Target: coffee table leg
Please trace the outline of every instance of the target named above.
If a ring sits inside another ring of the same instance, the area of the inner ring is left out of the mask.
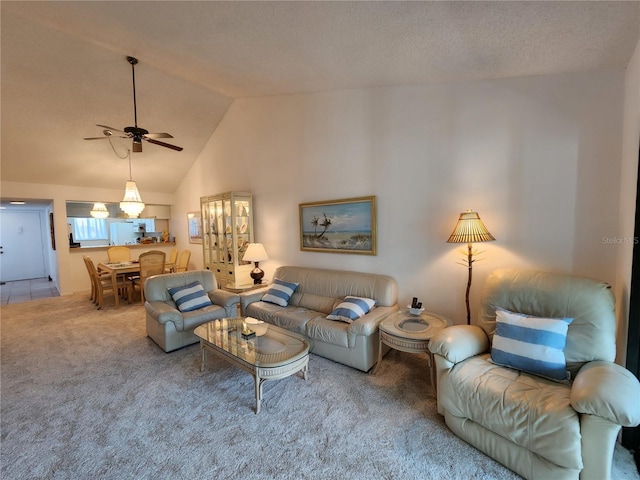
[[[255,382],[256,404],[256,414],[259,414],[260,412],[262,396],[262,385],[263,381],[260,378],[258,374],[256,374],[255,377]]]
[[[206,360],[206,352],[205,347],[202,341],[200,342],[201,352],[201,361],[200,372],[202,372],[204,371],[204,367]]]

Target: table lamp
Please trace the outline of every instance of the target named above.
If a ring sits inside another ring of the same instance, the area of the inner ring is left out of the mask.
[[[260,243],[250,243],[245,252],[243,256],[243,261],[254,262],[255,268],[251,271],[250,276],[254,280],[254,284],[261,284],[264,275],[264,271],[259,268],[259,262],[269,259],[264,246]]]
[[[466,291],[467,324],[470,325],[470,315],[469,296],[472,279],[472,265],[474,261],[473,255],[480,253],[472,249],[472,243],[494,241],[495,239],[487,229],[480,218],[477,212],[468,211],[461,213],[454,230],[447,241],[447,243],[468,243],[468,249],[467,258],[461,264],[468,267],[468,281]]]

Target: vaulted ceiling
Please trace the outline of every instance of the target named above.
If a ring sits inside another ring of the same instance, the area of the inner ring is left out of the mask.
[[[80,2],[1,2],[1,179],[11,181],[120,189],[130,170],[125,156],[131,141],[117,139],[89,141],[82,138],[104,135],[98,124],[122,128],[133,125],[131,70],[126,55],[137,57],[136,78],[138,125],[152,132],[169,132],[175,137],[166,141],[185,148],[181,153],[144,142],[142,153],[132,153],[133,176],[141,190],[172,194],[225,115],[234,98],[343,89],[574,72],[626,67],[640,34],[640,2],[480,2],[332,2],[102,1]]]

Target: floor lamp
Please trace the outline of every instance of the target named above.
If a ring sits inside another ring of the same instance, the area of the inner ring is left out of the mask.
[[[474,261],[473,255],[481,252],[473,251],[472,243],[494,241],[495,239],[487,229],[480,218],[477,212],[468,211],[461,213],[454,230],[447,241],[449,243],[468,243],[468,251],[466,260],[461,264],[468,267],[468,279],[466,293],[467,324],[470,325],[470,311],[469,296],[472,280],[472,265]]]

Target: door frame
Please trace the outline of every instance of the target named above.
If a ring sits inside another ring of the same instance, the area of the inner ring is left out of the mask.
[[[636,195],[636,202],[634,232],[634,242],[632,260],[630,291],[630,297],[627,340],[626,368],[633,373],[636,377],[640,378],[640,240],[640,149],[639,147],[638,160],[638,169]],[[638,469],[640,472],[640,426],[632,428],[630,427],[623,427],[622,432],[622,445],[626,448],[634,452],[635,461]]]

